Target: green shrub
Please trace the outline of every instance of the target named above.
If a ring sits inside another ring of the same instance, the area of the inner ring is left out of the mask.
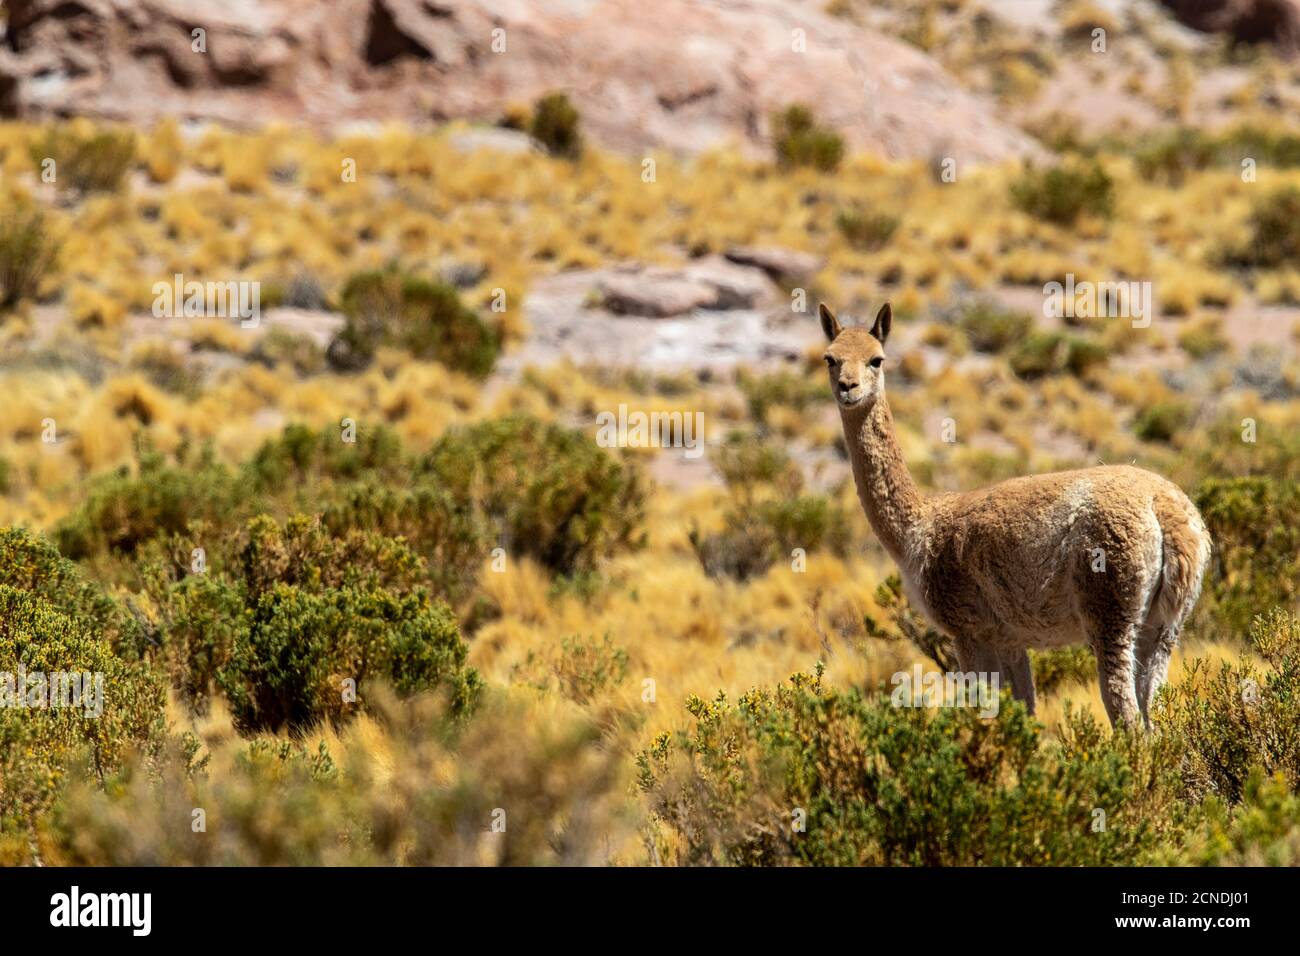
[[[1134,156],[1136,169],[1143,179],[1161,181],[1173,186],[1180,186],[1186,176],[1193,172],[1205,169],[1215,162],[1218,152],[1217,146],[1207,134],[1196,128],[1180,128],[1165,134],[1147,138]]]
[[[481,683],[474,669],[465,666],[467,650],[449,608],[431,598],[424,586],[425,562],[401,540],[362,530],[334,535],[316,519],[298,515],[282,524],[265,515],[251,520],[242,535],[238,556],[217,568],[172,582],[154,579],[164,666],[176,688],[193,708],[203,710],[214,685],[223,691],[241,731],[298,730],[324,720],[338,723],[357,706],[345,698],[343,680],[352,679],[359,698],[366,681],[379,680],[403,694],[438,688],[449,694],[456,713],[470,707]]]
[[[0,675],[5,675],[4,706],[0,706],[0,858],[10,862],[29,862],[34,849],[35,823],[48,809],[65,775],[74,763],[85,760],[88,772],[100,782],[117,768],[133,747],[151,748],[162,738],[164,689],[140,664],[129,664],[114,655],[108,642],[93,632],[87,623],[72,617],[36,591],[21,590],[0,583]],[[90,682],[79,702],[63,684],[55,690],[54,674],[80,674]],[[32,695],[48,696],[63,706],[44,706]]]
[[[277,493],[296,488],[316,489],[322,482],[344,482],[365,479],[401,480],[403,475],[409,475],[410,467],[395,433],[386,427],[358,428],[351,434],[353,441],[345,441],[342,427],[328,426],[318,431],[301,424],[292,424],[285,427],[278,437],[270,439],[259,448],[244,466],[243,472],[254,490]]]
[[[982,719],[974,708],[896,708],[885,698],[822,688],[819,675],[798,675],[774,692],[752,690],[733,703],[720,693],[711,703],[693,696],[686,705],[695,721],[690,729],[662,735],[639,756],[640,781],[655,814],[646,839],[655,857],[685,864],[938,865],[1111,865],[1141,863],[1180,820],[1175,806],[1176,754],[1169,742],[1152,747],[1122,735],[1112,738],[1088,718],[1071,714],[1063,746],[1044,744],[1039,729],[1020,704],[1005,697],[996,719]],[[1096,827],[1098,809],[1105,813],[1105,827]]]
[[[864,629],[869,637],[885,640],[905,640],[931,660],[944,672],[955,672],[960,670],[950,638],[932,627],[925,618],[910,607],[910,603],[904,592],[901,577],[897,574],[891,574],[877,587],[873,601],[885,614],[885,620],[878,620],[870,615],[864,615]]]
[[[611,636],[607,634],[600,640],[575,636],[563,638],[558,649],[549,655],[543,655],[530,651],[524,663],[516,667],[514,677],[542,690],[550,690],[552,685],[565,697],[582,705],[619,686],[626,680],[630,657],[626,651],[614,644]]]
[[[554,571],[565,573],[590,568],[601,558],[641,542],[646,492],[641,474],[630,462],[609,454],[584,433],[519,416],[451,430],[439,440],[423,463],[422,472],[458,501],[471,502],[489,521],[513,553],[532,557]]]
[[[729,491],[743,501],[752,501],[758,487],[771,487],[786,495],[796,494],[802,485],[802,475],[784,447],[738,431],[733,431],[711,454],[712,461]]]
[[[1106,218],[1113,212],[1114,190],[1112,179],[1097,161],[1084,164],[1063,164],[1040,170],[1030,166],[1026,167],[1011,187],[1011,199],[1015,206],[1026,213],[1040,219],[1063,226],[1073,225],[1083,213]]]
[[[1222,133],[1214,134],[1192,127],[1184,127],[1154,136],[1145,133],[1134,155],[1137,171],[1144,178],[1179,186],[1190,173],[1212,167],[1232,166],[1239,170],[1242,160],[1249,158],[1260,164],[1276,168],[1292,168],[1300,165],[1300,136],[1290,133],[1246,126],[1240,126]]]
[[[1061,372],[1065,367],[1067,351],[1067,344],[1064,336],[1051,332],[1033,332],[1017,344],[1009,356],[1009,363],[1015,374],[1025,379],[1034,379]]]
[[[1177,400],[1156,402],[1142,409],[1133,424],[1134,434],[1143,441],[1160,442],[1168,443],[1186,427],[1191,417],[1191,411],[1185,403]]]
[[[956,322],[965,333],[973,348],[983,352],[999,352],[1011,345],[1022,341],[1030,333],[1033,323],[1032,317],[1026,314],[1007,311],[991,303],[981,301],[970,304],[961,311]]]
[[[1297,608],[1300,597],[1300,487],[1294,480],[1259,477],[1204,480],[1193,492],[1193,500],[1202,515],[1213,542],[1213,558],[1205,584],[1204,613],[1211,614],[1215,622],[1236,635],[1247,632],[1259,608]]]
[[[1253,771],[1280,776],[1292,792],[1300,789],[1300,617],[1278,609],[1256,619],[1250,631],[1251,642],[1269,667],[1263,669],[1249,659],[1213,668],[1196,659],[1182,681],[1167,691],[1158,720],[1162,728],[1185,742],[1188,754],[1183,774],[1193,795],[1214,794],[1233,804],[1244,799]]]
[[[1032,331],[1016,345],[1009,356],[1009,363],[1013,371],[1022,378],[1030,380],[1067,371],[1075,376],[1084,374],[1088,369],[1105,362],[1108,354],[1104,346],[1090,339],[1053,332],[1042,332]]]
[[[1192,324],[1183,329],[1178,336],[1178,343],[1191,358],[1199,360],[1219,353],[1225,350],[1229,343],[1222,333],[1221,323],[1217,321],[1200,321]]]
[[[1279,866],[1292,867],[1300,865],[1300,798],[1281,775],[1267,777],[1256,768],[1246,781],[1241,803],[1234,807],[1215,797],[1208,798],[1202,808],[1202,821],[1187,840],[1188,846],[1176,862],[1204,866]]]
[[[124,177],[134,162],[136,146],[135,137],[132,132],[98,131],[84,137],[65,127],[56,127],[49,131],[43,141],[32,147],[31,154],[39,176],[43,171],[43,165],[47,159],[53,159],[55,180],[61,187],[69,186],[84,193],[93,191],[114,192],[118,190]]]
[[[54,538],[61,552],[76,561],[111,552],[130,556],[145,542],[164,535],[183,533],[194,520],[225,517],[239,501],[236,482],[230,470],[207,459],[191,468],[171,466],[154,452],[141,455],[135,475],[125,468],[97,481],[86,495],[78,508],[55,527]]]
[[[819,124],[810,108],[795,103],[772,117],[772,137],[778,163],[783,168],[810,167],[822,172],[832,172],[837,169],[845,153],[845,145],[842,137],[836,132]]]
[[[1071,646],[1042,651],[1029,650],[1035,686],[1039,694],[1050,693],[1070,683],[1084,684],[1097,677],[1097,666],[1095,656],[1089,648],[1084,646]]]
[[[580,158],[583,148],[579,113],[564,93],[554,92],[541,97],[535,104],[529,127],[529,134],[548,151],[549,155],[569,159]]]
[[[86,578],[72,562],[61,556],[52,544],[21,528],[0,529],[0,584],[42,599],[90,629],[119,653],[131,657],[141,638],[139,624],[123,607]]]
[[[131,367],[140,372],[152,383],[163,390],[193,400],[198,396],[201,384],[201,375],[190,365],[185,356],[165,344],[146,348],[132,356]]]
[[[344,727],[331,741],[221,738],[210,742],[203,761],[181,746],[170,747],[161,761],[131,763],[106,790],[81,780],[67,780],[44,836],[45,861],[51,865],[224,866],[342,865],[567,866],[608,864],[633,833],[622,749],[604,745],[602,724],[572,708],[541,713],[530,705],[535,695],[489,694],[469,719],[452,717],[427,694],[400,701],[378,688],[370,697],[374,722]],[[196,806],[206,810],[208,833],[191,832],[191,813]],[[492,832],[501,807],[509,812],[507,828]]]
[[[324,505],[320,517],[323,526],[336,536],[355,531],[367,531],[395,538],[402,537],[427,562],[427,583],[435,594],[449,601],[458,601],[467,595],[488,552],[491,542],[489,522],[472,500],[458,500],[433,482],[423,479],[409,488],[396,488],[376,482],[355,482],[345,486]]]
[[[260,338],[250,354],[251,358],[269,367],[280,365],[290,366],[299,376],[310,376],[324,371],[326,364],[325,353],[310,336],[291,332],[279,327],[273,327]]]
[[[1097,366],[1104,365],[1109,355],[1109,350],[1101,343],[1089,338],[1073,336],[1067,337],[1066,370],[1072,374],[1078,376],[1082,375],[1092,368]]]
[[[794,549],[800,549],[806,553],[823,550],[842,555],[847,552],[850,539],[849,519],[843,508],[826,497],[815,495],[799,495],[792,498],[782,498],[757,502],[739,502],[726,515],[723,528],[719,532],[705,536],[696,529],[690,531],[690,542],[703,569],[712,577],[729,577],[743,581],[763,573],[778,562],[792,560]]]
[[[341,293],[341,305],[347,319],[326,351],[331,366],[347,372],[368,366],[379,346],[400,347],[419,360],[437,361],[457,371],[480,379],[490,372],[501,348],[498,334],[462,303],[456,288],[441,282],[431,282],[390,271],[357,273],[348,280]]]
[[[1251,235],[1245,247],[1227,255],[1227,259],[1235,264],[1251,267],[1271,268],[1282,267],[1300,261],[1300,188],[1286,187],[1259,199],[1254,204],[1248,223]]]
[[[439,687],[448,688],[456,711],[470,707],[480,686],[476,673],[464,666],[468,652],[449,608],[433,604],[423,592],[403,594],[381,589],[340,588],[314,593],[292,585],[276,584],[247,606],[251,616],[247,630],[235,644],[229,663],[216,675],[238,725],[243,731],[301,729],[325,719],[338,723],[352,708],[344,694],[343,680],[353,679],[359,687],[367,678],[390,681],[399,692],[407,693]]]
[[[854,209],[838,211],[835,221],[838,230],[853,247],[865,251],[872,251],[883,247],[895,233],[900,223],[900,218],[884,213],[869,213]]]
[[[824,377],[782,370],[775,372],[756,375],[742,369],[737,376],[737,384],[746,400],[750,417],[761,425],[767,425],[769,412],[775,407],[785,407],[800,411],[827,399],[829,388]]]
[[[15,204],[8,207],[0,217],[0,310],[9,310],[20,301],[34,296],[45,276],[53,269],[59,249],[46,230],[44,214],[39,209],[21,204]]]

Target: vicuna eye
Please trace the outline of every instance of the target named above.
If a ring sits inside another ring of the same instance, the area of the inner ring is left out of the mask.
[[[878,368],[882,366],[883,360],[883,356],[878,356],[871,359],[869,364],[874,368]]]
[[[829,355],[825,355],[824,358],[826,362],[828,367],[834,367],[836,363],[835,359]]]

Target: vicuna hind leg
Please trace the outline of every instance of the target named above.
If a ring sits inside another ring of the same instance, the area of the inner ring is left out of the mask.
[[[1142,718],[1142,710],[1139,706],[1137,692],[1137,666],[1136,657],[1137,625],[1127,625],[1116,631],[1099,636],[1093,640],[1093,648],[1097,659],[1101,697],[1107,713],[1113,727],[1123,724],[1130,727],[1137,726]]]
[[[1002,674],[1010,678],[1013,696],[1024,703],[1029,714],[1035,714],[1036,698],[1031,664],[1027,651],[1022,649],[1018,651],[1006,652],[999,654]]]
[[[1178,640],[1180,629],[1177,624],[1165,624],[1148,622],[1140,630],[1136,647],[1137,697],[1142,716],[1148,727],[1151,725],[1150,709],[1155,697],[1166,681],[1169,661]]]

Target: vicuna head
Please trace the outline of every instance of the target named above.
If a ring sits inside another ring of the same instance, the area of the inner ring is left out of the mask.
[[[882,306],[870,331],[857,327],[843,328],[828,307],[823,303],[818,306],[823,329],[830,343],[824,355],[834,396],[841,409],[861,408],[868,409],[884,394],[884,345],[891,329],[892,313],[889,303]]]

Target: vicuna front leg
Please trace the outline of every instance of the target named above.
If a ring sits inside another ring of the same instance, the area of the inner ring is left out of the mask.
[[[1101,698],[1113,727],[1123,724],[1135,728],[1143,718],[1137,695],[1137,667],[1135,657],[1137,638],[1137,625],[1126,625],[1116,632],[1100,634],[1093,639],[1093,648],[1097,660]]]
[[[997,686],[999,691],[1010,678],[1014,693],[1015,680],[1006,667],[1004,659],[989,642],[977,639],[959,638],[954,641],[954,648],[960,669],[966,673],[974,672],[979,680],[987,681],[992,687],[993,675],[997,675]]]

